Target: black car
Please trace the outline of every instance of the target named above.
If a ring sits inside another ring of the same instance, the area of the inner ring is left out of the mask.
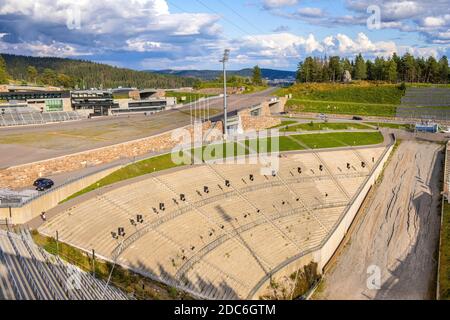
[[[363,118],[358,116],[353,116],[352,120],[358,120],[359,121],[363,120]]]
[[[38,178],[33,184],[36,188],[36,190],[41,191],[51,188],[54,184],[54,183],[51,179],[43,178]]]

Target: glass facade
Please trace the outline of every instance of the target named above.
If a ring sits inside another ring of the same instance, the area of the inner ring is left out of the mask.
[[[63,103],[62,99],[53,99],[51,100],[46,100],[45,103],[45,110],[46,112],[59,111],[63,111]]]

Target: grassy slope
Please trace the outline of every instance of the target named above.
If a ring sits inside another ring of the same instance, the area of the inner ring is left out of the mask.
[[[187,295],[163,284],[137,274],[116,265],[114,268],[110,281],[124,292],[134,294],[137,299],[167,300],[168,299],[191,299]],[[92,257],[88,255],[84,252],[67,244],[59,242],[57,246],[56,239],[47,237],[38,233],[36,230],[32,233],[34,241],[48,252],[54,255],[58,255],[66,261],[77,266],[83,270],[91,273],[93,269]],[[112,269],[112,264],[97,258],[95,261],[95,276],[107,281]]]
[[[409,130],[413,128],[413,125],[408,124],[394,123],[387,123],[379,122],[381,123],[373,122],[368,122],[366,123],[373,126],[382,127],[396,129],[398,129]]]
[[[280,97],[291,93],[293,98],[288,101],[287,105],[292,111],[303,112],[314,112],[325,113],[369,115],[384,116],[393,116],[404,92],[395,85],[387,84],[373,84],[365,82],[356,82],[351,84],[325,83],[297,84],[285,89],[280,89],[277,93]]]
[[[311,148],[327,148],[360,145],[371,145],[383,142],[383,136],[378,132],[355,132],[347,133],[331,133],[287,136],[283,136],[279,138],[279,151],[303,150],[303,144]],[[104,178],[72,195],[63,201],[64,202],[96,189],[122,181],[154,172],[176,167],[179,166],[171,160],[172,154],[166,154],[140,161],[120,169],[112,173]],[[231,156],[249,154],[248,149],[239,150],[236,143],[227,143],[233,145],[233,152]],[[224,156],[218,155],[211,152],[204,156],[204,160],[220,159]],[[226,145],[218,146],[218,150],[222,149],[223,154],[230,155],[225,152]],[[270,139],[267,148],[270,153],[272,143]],[[244,145],[249,146],[249,141],[246,141]],[[258,150],[259,153],[264,150]]]
[[[440,262],[440,269],[439,273],[440,277],[439,282],[440,280],[440,299],[445,300],[450,300],[450,205],[446,201],[444,204],[443,221],[441,233]]]
[[[177,98],[177,103],[180,103],[185,104],[199,100],[200,98],[209,97],[213,95],[197,93],[187,92],[166,92],[166,96],[169,97],[173,97]],[[184,97],[187,99],[184,101],[182,101],[181,98]]]
[[[227,82],[227,86],[230,87],[245,87],[245,92],[244,90],[243,94],[248,94],[257,92],[262,91],[268,88],[267,86],[260,86],[248,84],[244,84],[230,83]],[[201,82],[200,84],[196,86],[197,89],[216,88],[223,88],[223,82]]]
[[[296,125],[292,125],[287,127],[281,128],[280,131],[284,132],[307,131],[333,130],[337,130],[360,129],[373,129],[366,125],[358,123],[322,123],[313,122],[309,123],[305,123]]]

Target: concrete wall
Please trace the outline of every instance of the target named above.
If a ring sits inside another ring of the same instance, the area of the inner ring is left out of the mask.
[[[112,162],[119,159],[136,157],[148,154],[154,152],[159,152],[169,150],[177,145],[181,140],[181,138],[176,140],[172,139],[173,130],[162,134],[105,147],[86,151],[69,155],[8,168],[4,170],[0,171],[0,180],[3,188],[19,188],[32,185],[33,181],[39,177],[73,171],[82,169],[89,166],[93,166]],[[204,122],[202,129],[205,134],[212,126],[211,122]],[[185,128],[192,134],[193,128],[189,126]]]
[[[9,222],[13,224],[23,224],[40,215],[42,211],[46,211],[56,206],[61,201],[73,194],[83,189],[122,167],[122,165],[117,165],[104,170],[100,171],[53,189],[51,189],[47,192],[36,198],[31,200],[21,207],[15,208],[0,208],[0,220],[8,219]]]
[[[369,190],[373,186],[385,167],[384,166],[390,155],[394,147],[395,143],[389,146],[384,154],[375,167],[370,175],[365,181],[356,195],[352,200],[352,204],[343,215],[334,230],[321,246],[321,247],[315,250],[299,256],[289,264],[283,267],[272,275],[272,278],[277,279],[287,276],[313,261],[318,263],[318,272],[322,272],[323,268],[331,258],[343,239],[360,208]],[[255,293],[247,298],[251,299],[259,299],[259,297],[270,293],[270,279],[267,279],[255,292]]]
[[[269,102],[263,102],[261,105],[261,111],[260,116],[252,116],[249,108],[238,112],[238,115],[240,123],[244,132],[250,131],[255,129],[256,131],[266,129],[280,124],[281,120],[272,116],[270,107],[269,106]]]
[[[448,184],[449,182],[449,163],[450,141],[447,141],[444,151],[444,168],[443,172],[444,176],[443,179],[443,191],[441,205],[441,214],[440,229],[438,253],[437,274],[436,296],[436,300],[440,300],[441,285],[440,284],[440,278],[442,258],[443,253],[441,251],[442,247],[443,237],[442,231],[444,226],[444,207],[446,201],[450,201]]]

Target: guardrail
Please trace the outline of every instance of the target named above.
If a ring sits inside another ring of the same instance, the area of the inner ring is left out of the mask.
[[[0,203],[0,208],[20,208],[29,203],[39,198],[48,194],[56,191],[62,188],[67,185],[83,179],[90,176],[112,168],[118,166],[134,163],[136,160],[128,162],[126,161],[122,163],[114,163],[84,175],[74,178],[70,178],[60,185],[50,189],[40,192],[34,196],[30,197],[23,201],[19,203]]]

